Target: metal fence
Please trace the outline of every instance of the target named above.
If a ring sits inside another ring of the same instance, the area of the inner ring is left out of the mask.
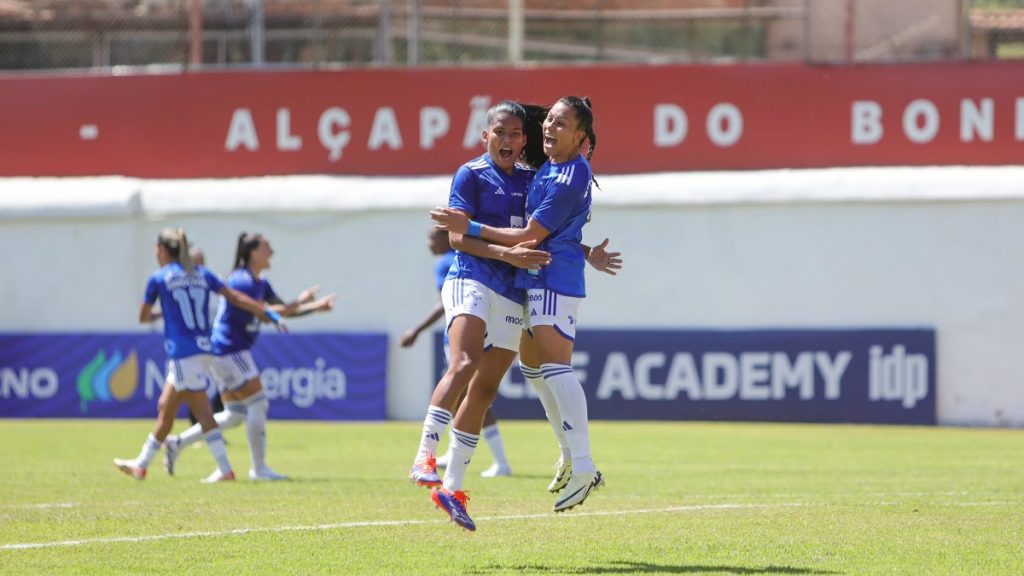
[[[1024,0],[691,0],[26,0],[0,0],[0,70],[25,70],[135,67],[196,68],[267,66],[312,67],[345,66],[407,66],[609,62],[638,63],[768,61],[849,62],[1024,57]]]

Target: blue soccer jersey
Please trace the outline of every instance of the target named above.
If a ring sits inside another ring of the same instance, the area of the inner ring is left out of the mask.
[[[213,350],[218,356],[251,349],[259,333],[261,320],[257,316],[222,299],[220,303],[214,324],[213,337]],[[247,268],[235,269],[228,277],[226,285],[247,295],[258,302],[278,302],[281,301],[265,278],[255,278]]]
[[[536,249],[548,251],[551,255],[551,263],[534,273],[524,270],[517,271],[517,284],[524,289],[544,288],[563,295],[580,298],[585,297],[585,255],[581,247],[583,226],[588,222],[590,213],[592,172],[588,161],[581,155],[575,159],[561,164],[552,164],[549,160],[540,168],[529,189],[526,205],[526,215],[543,226],[550,233]]]
[[[461,166],[453,180],[448,207],[466,212],[475,221],[496,228],[524,228],[524,197],[533,177],[533,172],[527,168],[517,165],[511,175],[494,165],[488,153]],[[448,274],[448,278],[464,278],[479,281],[496,293],[517,303],[524,302],[524,292],[515,285],[515,268],[507,263],[457,252],[455,260]]]
[[[172,262],[155,271],[148,279],[144,295],[144,302],[151,306],[159,299],[164,320],[165,348],[169,358],[180,359],[198,354],[211,352],[211,327],[208,320],[208,308],[211,295],[220,291],[225,286],[216,274],[203,267],[196,267],[193,274],[188,274],[178,262]]]

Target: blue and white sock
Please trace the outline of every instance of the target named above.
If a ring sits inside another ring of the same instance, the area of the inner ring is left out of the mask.
[[[255,471],[260,471],[266,468],[266,425],[269,406],[265,393],[260,392],[248,398],[244,402],[247,408],[246,428],[251,458],[251,468]]]
[[[222,474],[226,474],[232,471],[231,465],[228,460],[226,446],[224,442],[222,434],[219,428],[215,428],[204,434],[204,438],[210,451],[217,463],[219,469]]]
[[[147,468],[149,464],[161,448],[162,444],[151,432],[148,436],[142,447],[141,451],[136,460],[138,467],[143,468]]]
[[[452,428],[450,434],[451,452],[451,458],[445,471],[443,482],[444,488],[452,492],[461,490],[466,472],[475,452],[480,436],[475,434],[471,434]]]
[[[493,461],[501,467],[506,469],[510,468],[505,451],[501,435],[497,423],[493,425],[483,428],[481,432],[492,455]]]
[[[587,403],[584,391],[571,366],[553,363],[546,363],[541,366],[541,371],[556,400],[562,420],[562,425],[572,457],[573,472],[587,473],[594,472],[596,468],[591,458]]]
[[[426,460],[428,456],[435,455],[441,436],[445,431],[452,419],[452,415],[449,411],[439,407],[432,405],[428,407],[422,430],[421,440],[414,463]]]
[[[562,419],[557,402],[551,390],[539,369],[521,364],[520,368],[527,380],[537,393],[544,409],[547,420],[555,435],[561,454],[561,461],[567,463],[571,461],[572,456],[562,423]]]

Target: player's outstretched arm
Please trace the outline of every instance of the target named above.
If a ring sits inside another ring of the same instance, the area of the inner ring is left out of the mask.
[[[581,245],[584,251],[587,262],[593,267],[598,270],[614,276],[617,275],[617,271],[621,270],[623,261],[621,257],[621,252],[608,252],[606,248],[610,240],[607,237],[603,242],[596,246],[592,247],[582,244]]]

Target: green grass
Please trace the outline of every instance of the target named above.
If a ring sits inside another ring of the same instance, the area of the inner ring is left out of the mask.
[[[167,477],[157,460],[145,482],[135,482],[112,468],[111,457],[134,457],[152,423],[139,421],[42,421],[0,420],[0,574],[431,574],[787,574],[1024,574],[1024,430],[744,424],[595,422],[592,426],[594,453],[608,484],[580,507],[558,516],[549,511],[554,499],[545,490],[556,454],[549,428],[542,422],[503,422],[503,433],[516,476],[485,481],[476,474],[490,463],[486,449],[480,449],[467,483],[478,532],[465,533],[430,503],[427,492],[404,479],[419,437],[418,423],[342,424],[270,422],[270,464],[295,478],[281,483],[239,482],[208,486],[196,481],[214,467],[206,449],[185,449],[176,478]],[[244,432],[240,428],[226,433],[236,472],[249,468]],[[11,545],[70,541],[81,543],[14,550]]]

